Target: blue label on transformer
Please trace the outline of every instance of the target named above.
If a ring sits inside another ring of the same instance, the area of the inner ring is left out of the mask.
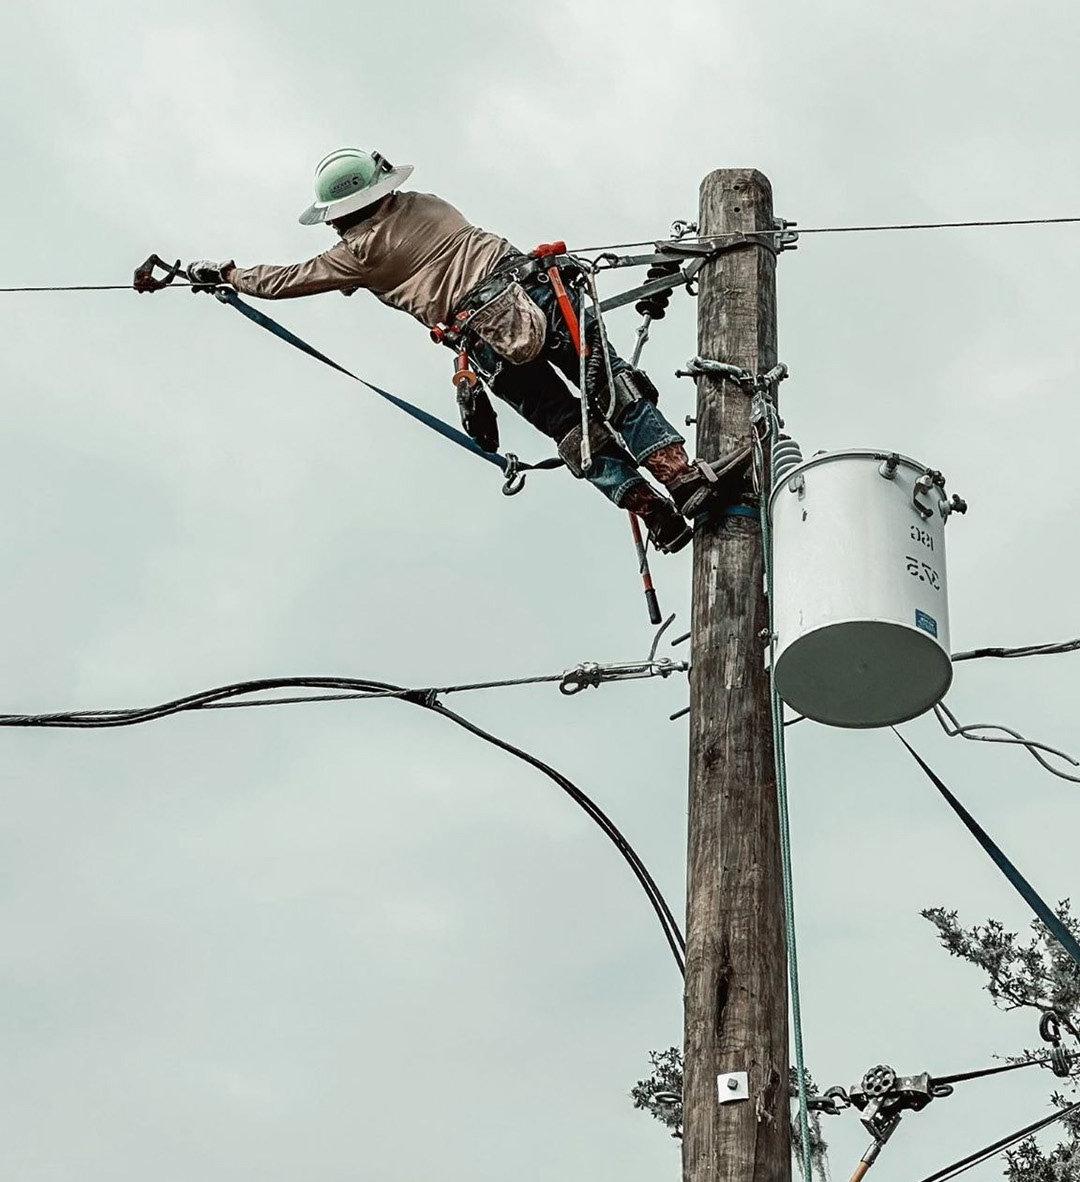
[[[915,613],[915,622],[917,627],[936,638],[938,635],[938,628],[937,621],[928,614],[921,610],[917,609]]]

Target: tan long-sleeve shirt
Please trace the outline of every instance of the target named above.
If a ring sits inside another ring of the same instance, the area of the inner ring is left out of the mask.
[[[336,290],[365,288],[386,304],[408,312],[429,327],[446,320],[465,294],[490,272],[510,247],[505,239],[471,225],[458,210],[435,195],[410,192],[391,194],[371,218],[346,230],[340,242],[309,261],[285,266],[264,265],[233,269],[229,279],[237,291],[257,297],[277,300]]]

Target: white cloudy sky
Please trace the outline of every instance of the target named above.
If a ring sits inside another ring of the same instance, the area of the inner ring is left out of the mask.
[[[616,855],[546,781],[432,716],[384,702],[190,716],[119,733],[3,732],[0,1026],[4,1175],[25,1182],[412,1179],[649,1182],[677,1175],[676,1145],[625,1100],[649,1050],[680,1039],[680,989],[650,915]],[[48,0],[3,14],[5,64],[3,283],[124,281],[147,252],[277,262],[307,256],[330,239],[296,224],[317,158],[340,143],[370,144],[417,167],[415,180],[516,241],[614,242],[662,234],[673,217],[694,215],[699,178],[714,166],[755,165],[772,177],[779,212],[804,224],[1078,213],[1076,13],[1069,5],[1000,3],[503,2],[470,4],[98,3],[71,7]],[[123,294],[4,297],[3,391],[0,709],[19,710],[137,704],[248,676],[323,672],[423,683],[537,672],[641,654],[648,642],[624,521],[590,490],[550,475],[508,501],[491,472],[211,302],[179,291],[151,298]],[[807,239],[782,261],[779,290],[787,420],[809,450],[870,443],[900,449],[943,468],[972,511],[949,529],[956,647],[1075,635],[1078,229],[1067,228]],[[853,735],[803,725],[789,736],[808,1058],[819,1081],[851,1083],[872,1062],[950,1073],[1033,1041],[1033,1022],[992,1012],[976,974],[939,953],[917,909],[937,902],[1023,924],[1024,912],[885,733]],[[461,700],[474,719],[541,754],[584,784],[616,816],[676,903],[683,894],[686,723],[668,724],[686,689],[674,681],[613,687],[566,701],[548,686]],[[1074,892],[1077,797],[1019,754],[951,744],[925,719],[908,730],[1050,898]],[[376,381],[452,414],[446,359],[412,323],[368,300],[328,297],[278,309],[285,321]],[[972,1085],[907,1122],[874,1171],[880,1182],[905,1182],[1044,1111],[1051,1081],[1029,1074]],[[950,701],[965,719],[1011,721],[1047,741],[1075,745],[1075,659],[961,668]],[[685,300],[658,329],[646,359],[676,420],[693,394],[670,374],[693,350],[693,308]],[[829,1125],[836,1176],[846,1176],[866,1140],[851,1114]],[[664,605],[687,619],[688,556],[656,564]],[[545,447],[504,413],[504,436],[529,456]],[[635,320],[623,313],[611,325],[625,343]]]

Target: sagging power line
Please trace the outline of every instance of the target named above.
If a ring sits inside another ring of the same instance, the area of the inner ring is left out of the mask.
[[[384,699],[405,701],[436,713],[484,741],[512,755],[543,773],[580,807],[615,846],[646,894],[680,974],[685,972],[685,938],[661,890],[632,845],[602,808],[568,777],[538,757],[488,731],[440,703],[440,695],[559,681],[565,692],[574,694],[587,685],[600,685],[609,669],[612,681],[667,675],[685,668],[685,664],[651,655],[649,661],[608,667],[590,663],[562,674],[414,689],[374,680],[348,677],[287,677],[260,679],[223,685],[151,706],[116,710],[92,710],[0,715],[0,727],[29,728],[104,729],[137,725],[191,711],[244,706],[260,706],[356,699]],[[238,701],[242,696],[286,688],[335,689],[342,692],[304,697],[269,698]]]

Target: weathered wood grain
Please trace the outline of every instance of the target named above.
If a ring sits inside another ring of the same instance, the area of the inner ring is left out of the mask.
[[[700,527],[694,542],[691,704],[683,1168],[684,1182],[787,1182],[791,1177],[788,1063],[787,979],[778,817],[768,687],[761,633],[767,626],[760,527],[746,518],[728,518]],[[762,371],[776,363],[775,256],[767,249],[749,247],[727,255],[702,270],[698,307],[699,355]],[[699,226],[702,234],[772,228],[772,194],[768,180],[755,170],[728,169],[712,172],[701,185]],[[734,382],[698,377],[697,450],[705,459],[719,457],[749,428],[749,398]],[[718,1105],[717,1074],[748,1069],[751,1101]]]

